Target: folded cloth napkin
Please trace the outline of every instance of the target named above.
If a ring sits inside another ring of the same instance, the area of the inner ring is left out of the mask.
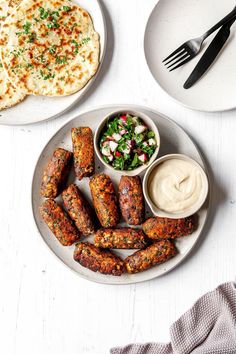
[[[205,295],[198,300],[189,311],[188,311],[173,324],[170,329],[171,342],[167,344],[150,343],[146,344],[132,344],[122,348],[112,348],[110,354],[187,354],[191,353],[196,354],[236,354],[236,285],[233,283],[227,283],[220,286],[215,290]]]

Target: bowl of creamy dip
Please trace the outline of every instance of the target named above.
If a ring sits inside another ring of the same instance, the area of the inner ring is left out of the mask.
[[[203,205],[207,197],[209,189],[209,184],[207,176],[203,168],[194,160],[186,155],[178,154],[170,154],[157,159],[147,170],[143,182],[143,189],[145,198],[154,215],[161,217],[166,217],[175,219],[187,217],[196,213]]]

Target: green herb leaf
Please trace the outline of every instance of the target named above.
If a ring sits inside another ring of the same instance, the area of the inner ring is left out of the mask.
[[[139,161],[137,153],[136,153],[131,164],[131,167],[135,168],[139,163]]]
[[[29,34],[29,31],[31,27],[31,23],[27,21],[23,26],[24,32],[25,34]]]
[[[155,137],[155,133],[152,131],[148,131],[147,135],[148,139],[153,138]]]
[[[67,6],[63,6],[63,10],[67,12],[69,12],[71,9],[71,7]]]
[[[49,53],[51,54],[55,54],[56,52],[56,45],[52,45],[49,49]]]
[[[59,56],[61,57],[56,57],[56,64],[67,64],[67,57],[65,56]]]
[[[39,7],[40,17],[41,19],[45,19],[48,18],[49,14],[49,12],[45,9],[43,7]]]

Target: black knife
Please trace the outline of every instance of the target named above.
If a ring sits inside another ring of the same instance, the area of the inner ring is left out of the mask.
[[[231,20],[224,25],[222,27],[214,38],[209,46],[198,63],[193,71],[185,83],[184,86],[185,89],[189,89],[191,87],[199,80],[212,64],[213,63],[223,47],[230,35],[230,29],[233,24],[236,20],[236,18],[232,19],[234,20]]]

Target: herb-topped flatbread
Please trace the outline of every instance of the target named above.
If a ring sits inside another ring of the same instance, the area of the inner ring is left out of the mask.
[[[20,4],[6,20],[2,28],[2,37],[4,42],[4,46],[2,50],[2,59],[4,67],[10,79],[13,83],[27,94],[54,96],[58,96],[69,95],[76,92],[85,86],[86,84],[96,72],[99,64],[99,35],[95,32],[92,21],[88,13],[83,9],[70,1],[56,0],[23,0]]]
[[[1,110],[12,107],[13,106],[20,102],[25,98],[25,94],[19,89],[14,87],[14,86],[8,78],[8,77],[5,71],[1,62],[0,63],[0,110]],[[1,28],[8,14],[10,14],[13,8],[16,4],[20,2],[21,1],[13,0],[8,1],[7,0],[3,1],[0,1],[0,26]]]

